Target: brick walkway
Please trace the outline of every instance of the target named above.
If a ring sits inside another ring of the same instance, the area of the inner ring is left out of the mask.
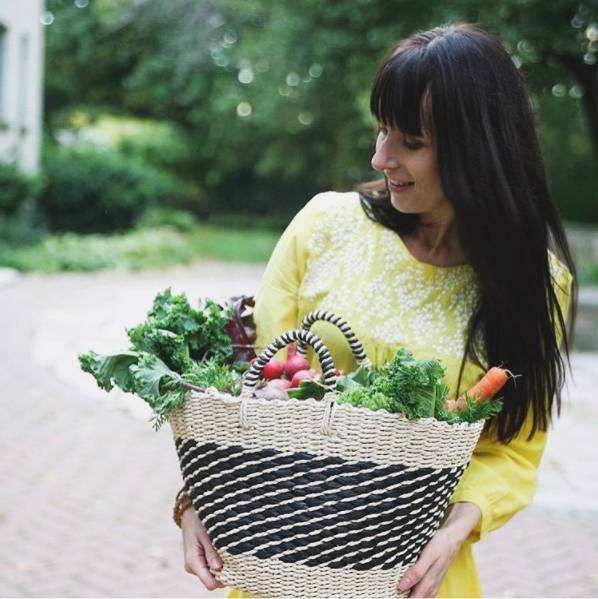
[[[3,335],[0,345],[0,375],[4,390],[0,400],[4,418],[0,443],[0,482],[3,500],[0,510],[0,596],[89,597],[223,597],[224,591],[206,592],[198,579],[184,572],[180,532],[169,519],[173,496],[182,483],[168,426],[156,434],[147,422],[150,414],[141,400],[115,392],[109,395],[99,390],[89,376],[79,372],[76,355],[83,350],[111,351],[125,347],[124,327],[139,322],[157,291],[171,284],[175,292],[186,290],[190,297],[205,295],[216,297],[256,290],[262,267],[207,264],[163,273],[24,276],[0,290],[0,319]],[[537,502],[475,548],[487,596],[556,596],[579,597],[598,596],[598,501],[598,483],[595,479],[598,451],[592,431],[598,411],[590,384],[598,364],[597,354],[575,354],[574,365],[578,386],[570,393],[575,400],[552,434],[542,466]]]

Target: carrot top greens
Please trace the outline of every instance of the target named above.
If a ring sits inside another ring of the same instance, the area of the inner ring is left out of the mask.
[[[363,407],[373,410],[383,409],[393,413],[401,413],[410,419],[431,417],[451,423],[471,422],[492,417],[498,413],[503,406],[500,400],[486,401],[479,403],[470,398],[462,409],[457,412],[450,412],[445,408],[449,390],[448,386],[442,382],[445,374],[445,369],[438,359],[416,360],[411,352],[404,348],[400,348],[391,360],[379,369],[373,369],[366,376],[358,371],[354,374],[339,378],[337,389],[342,391],[338,399],[339,403],[348,403],[357,407]]]

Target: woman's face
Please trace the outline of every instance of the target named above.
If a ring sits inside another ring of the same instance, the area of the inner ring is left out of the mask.
[[[386,175],[392,205],[401,212],[421,214],[422,223],[439,224],[451,223],[453,216],[453,209],[442,191],[437,159],[436,145],[430,135],[419,137],[404,135],[397,129],[393,129],[381,124],[376,141],[376,150],[371,162],[373,168]],[[408,187],[397,186],[396,183],[411,183]]]

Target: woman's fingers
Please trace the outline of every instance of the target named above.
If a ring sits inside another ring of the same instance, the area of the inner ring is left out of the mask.
[[[215,550],[203,525],[197,516],[191,509],[183,514],[181,521],[181,525],[183,537],[184,553],[184,568],[186,572],[196,575],[202,582],[208,591],[224,587],[224,584],[216,579],[209,569],[210,565],[213,569],[221,569],[222,563]]]
[[[216,551],[206,530],[200,520],[197,532],[197,536],[200,543],[204,550],[207,563],[214,569],[222,569],[222,562]]]
[[[223,585],[218,581],[216,579],[208,569],[203,548],[198,543],[193,551],[193,547],[185,547],[185,571],[198,577],[207,589],[211,591]]]
[[[405,591],[409,589],[413,589],[422,579],[436,560],[438,556],[432,545],[428,544],[415,564],[409,568],[401,578],[399,584],[400,591]]]
[[[399,585],[400,590],[404,591],[410,589],[410,598],[436,597],[443,580],[456,552],[450,541],[450,536],[446,530],[440,528],[425,547],[416,563],[407,570],[401,578]]]

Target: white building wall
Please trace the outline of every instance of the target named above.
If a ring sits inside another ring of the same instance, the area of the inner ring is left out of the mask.
[[[15,161],[24,171],[32,173],[37,171],[39,166],[42,128],[42,95],[44,46],[41,16],[44,10],[44,0],[0,0],[0,24],[5,30],[0,51],[0,152],[0,161]]]

